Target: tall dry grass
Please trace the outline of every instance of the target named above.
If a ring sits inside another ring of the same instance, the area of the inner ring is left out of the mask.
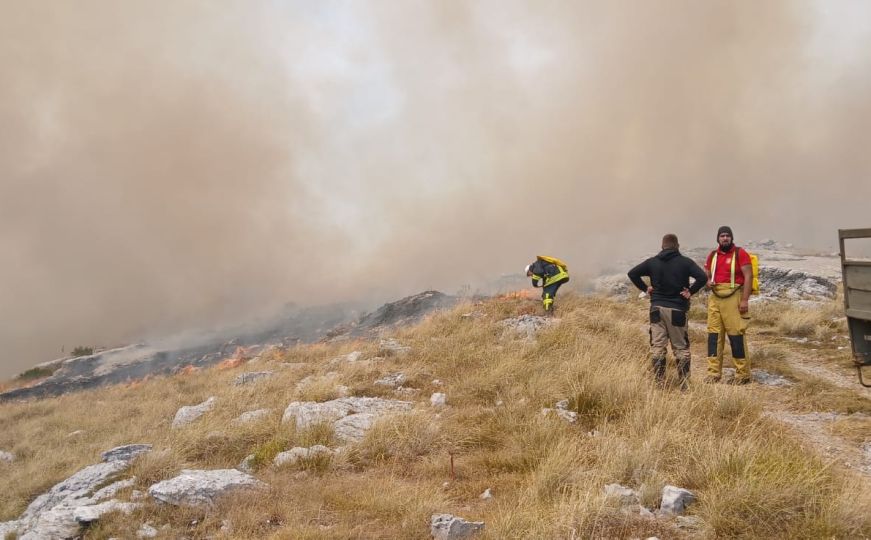
[[[780,425],[762,415],[766,394],[760,389],[695,384],[702,374],[697,360],[690,391],[654,388],[647,374],[646,305],[569,294],[559,299],[560,321],[532,342],[505,334],[499,320],[539,309],[534,300],[495,299],[433,316],[420,325],[397,332],[394,337],[413,348],[409,354],[368,361],[380,355],[375,344],[363,342],[299,347],[253,365],[154,379],[128,388],[117,386],[37,402],[0,405],[0,447],[20,456],[12,466],[3,466],[0,487],[0,519],[14,519],[36,495],[83,466],[97,461],[100,452],[122,443],[150,442],[156,450],[134,463],[138,490],[173,475],[181,468],[233,468],[249,453],[257,456],[257,476],[270,486],[265,491],[230,495],[212,509],[177,509],[148,502],[132,516],[110,515],[85,533],[87,538],[131,537],[141,522],[167,527],[164,537],[267,538],[426,538],[430,514],[445,512],[487,522],[484,538],[697,537],[796,538],[871,536],[867,488],[825,462]],[[300,430],[280,422],[282,410],[293,400],[334,398],[336,385],[348,386],[355,395],[389,396],[416,401],[414,411],[380,420],[361,442],[330,459],[278,468],[270,465],[275,454],[290,447],[336,443],[327,425]],[[679,529],[675,521],[628,514],[602,495],[603,485],[616,482],[639,490],[644,504],[656,507],[663,485],[672,484],[694,490],[699,500],[688,512],[701,519],[700,529]],[[193,425],[175,431],[169,427],[177,407],[202,401],[216,395],[217,407]],[[396,370],[405,373],[416,394],[400,396],[372,381]],[[579,417],[573,425],[539,412],[565,398]],[[239,372],[272,369],[276,376],[249,386],[232,386]],[[231,423],[242,411],[271,408],[270,417],[242,427]],[[330,359],[355,349],[363,351],[363,363],[335,363]],[[427,399],[435,391],[447,393],[448,408],[434,410]],[[770,362],[782,357],[780,351],[771,349]],[[701,359],[701,344],[694,344],[695,359]],[[489,487],[493,500],[478,498]]]

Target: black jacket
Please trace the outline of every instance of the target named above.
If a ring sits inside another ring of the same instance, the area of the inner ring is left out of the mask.
[[[646,276],[650,278],[651,285],[654,289],[651,296],[651,305],[679,309],[686,311],[689,307],[689,301],[680,295],[683,288],[688,288],[691,294],[695,294],[705,285],[707,277],[704,271],[691,259],[682,255],[675,249],[664,249],[656,256],[648,259],[630,270],[628,275],[633,284],[640,290],[646,292],[647,287],[640,277]],[[690,287],[689,277],[695,278]]]

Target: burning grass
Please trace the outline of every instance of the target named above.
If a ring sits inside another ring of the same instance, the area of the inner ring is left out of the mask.
[[[14,465],[1,465],[0,520],[15,518],[34,497],[83,466],[98,461],[100,451],[130,442],[152,442],[155,451],[136,460],[133,470],[140,490],[185,468],[231,468],[253,453],[258,477],[270,486],[264,492],[230,495],[213,511],[169,508],[149,502],[132,516],[110,516],[85,532],[86,538],[130,537],[141,522],[168,527],[167,536],[236,538],[425,538],[430,514],[448,512],[487,522],[485,538],[689,537],[858,537],[871,535],[867,487],[855,484],[793,438],[782,426],[762,415],[765,395],[756,389],[694,384],[687,393],[654,388],[647,377],[646,305],[565,294],[558,303],[559,323],[542,331],[535,342],[504,336],[499,320],[540,309],[538,299],[506,296],[439,314],[394,336],[412,350],[405,355],[382,356],[375,342],[321,344],[262,355],[256,367],[245,364],[246,354],[233,354],[238,364],[143,380],[134,386],[105,388],[36,402],[0,404],[0,447],[19,456]],[[280,421],[282,410],[293,400],[337,398],[339,385],[348,386],[354,395],[380,395],[416,401],[415,410],[379,421],[363,440],[335,456],[278,468],[271,466],[275,454],[294,446],[337,445],[329,424],[300,429]],[[694,489],[700,500],[689,512],[703,520],[700,530],[684,531],[669,519],[653,520],[623,513],[601,495],[603,485],[617,481],[641,491],[643,503],[654,506],[665,483]],[[175,430],[168,428],[178,406],[200,403],[211,395],[217,397],[216,407],[193,425]],[[402,394],[372,381],[401,370],[416,393]],[[579,417],[574,425],[539,412],[564,398]],[[248,370],[271,370],[275,375],[249,386],[233,386],[234,377]],[[807,393],[819,408],[849,399],[822,387]],[[242,412],[263,408],[272,412],[260,421],[242,425],[232,422]],[[759,358],[774,365],[788,356],[788,345],[773,346]],[[435,411],[428,402],[431,392],[446,392],[449,407]],[[702,350],[695,349],[694,382],[702,377]],[[836,428],[853,436],[864,426],[852,422]],[[355,349],[363,353],[359,362],[335,360]],[[494,495],[489,502],[478,497],[488,487]]]

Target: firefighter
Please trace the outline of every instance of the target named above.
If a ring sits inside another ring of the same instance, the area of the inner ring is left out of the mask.
[[[707,328],[708,332],[708,370],[706,382],[719,382],[722,375],[722,346],[718,349],[718,343],[721,333],[725,333],[730,345],[736,372],[732,383],[737,384],[747,384],[751,382],[751,366],[746,341],[745,334],[750,321],[749,306],[749,298],[752,291],[752,264],[750,256],[744,249],[734,245],[732,229],[727,226],[721,226],[717,234],[718,248],[710,253],[706,262],[705,269],[711,294],[708,300]]]
[[[563,284],[569,281],[569,275],[567,269],[567,265],[558,259],[544,256],[538,256],[534,262],[526,266],[526,276],[532,278],[532,283],[533,287],[543,287],[542,300],[544,309],[547,314],[553,314],[554,302],[557,291]]]

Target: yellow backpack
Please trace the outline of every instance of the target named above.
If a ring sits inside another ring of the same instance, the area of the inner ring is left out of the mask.
[[[760,290],[758,257],[752,253],[743,248],[737,248],[745,251],[749,256],[751,261],[752,275],[751,294],[758,295]],[[711,266],[710,270],[712,277],[714,274],[718,251],[717,249],[712,252]],[[732,259],[731,274],[731,282],[734,289],[735,262],[738,257],[737,251],[735,255]]]
[[[758,260],[758,256],[748,251],[747,252],[751,260],[752,274],[752,287],[751,294],[758,295],[760,291],[759,272],[759,267]]]
[[[562,270],[567,272],[568,268],[566,263],[560,259],[554,257],[539,255],[538,254],[537,259],[549,263],[554,264],[561,268]]]

